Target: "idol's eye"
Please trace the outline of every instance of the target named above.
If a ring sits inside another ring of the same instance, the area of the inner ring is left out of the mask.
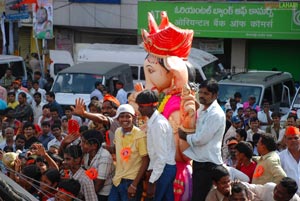
[[[150,66],[150,68],[147,68],[148,73],[150,73],[150,74],[154,72],[154,68],[153,70]]]

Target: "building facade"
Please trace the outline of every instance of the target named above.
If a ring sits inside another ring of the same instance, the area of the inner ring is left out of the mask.
[[[163,1],[113,0],[76,0],[72,1],[62,0],[54,0],[54,39],[48,41],[48,49],[64,49],[76,54],[76,50],[81,44],[90,43],[103,43],[136,44],[141,43],[140,29],[147,28],[147,12],[152,12],[159,24],[160,20],[159,13],[163,10],[167,10],[170,21],[177,26],[195,30],[193,46],[212,53],[219,57],[224,66],[228,71],[239,72],[249,69],[270,70],[274,69],[292,72],[295,80],[300,81],[300,64],[299,60],[300,50],[300,2],[240,1]],[[32,35],[30,26],[21,26],[19,30],[18,49],[22,57],[26,51],[33,52],[34,41],[28,42]]]

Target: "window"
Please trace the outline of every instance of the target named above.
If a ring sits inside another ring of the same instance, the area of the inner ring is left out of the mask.
[[[289,81],[285,81],[284,84],[284,85],[288,87],[290,91],[290,97],[293,98],[296,92],[295,86],[293,81],[291,80],[287,80]]]
[[[274,101],[277,102],[281,102],[283,94],[282,95],[283,91],[283,87],[282,83],[281,83],[274,85],[273,90],[274,88],[274,93],[275,97],[273,98],[275,98]]]
[[[7,63],[4,63],[0,64],[0,78],[2,78],[3,77],[5,73],[7,68],[8,68],[8,64]]]
[[[272,91],[271,87],[266,87],[268,88],[265,88],[264,94],[263,101],[266,100],[270,103],[268,104],[273,104],[274,103],[272,95]]]
[[[81,74],[71,73],[69,74],[59,74],[57,78],[59,81],[56,81],[54,87],[53,85],[53,90],[56,94],[56,92],[69,93],[78,93],[87,94],[91,93],[94,89],[94,83],[97,81],[103,82],[102,81],[103,76],[99,75],[89,74]]]
[[[23,66],[23,63],[24,65],[23,61],[14,61],[16,62],[12,62],[10,63],[10,67],[12,70],[13,76],[18,77],[23,77],[25,74]]]
[[[248,101],[248,97],[251,95],[254,95],[256,99],[256,103],[258,104],[261,98],[262,94],[262,88],[258,86],[253,86],[237,85],[223,84],[219,84],[219,94],[218,98],[220,102],[224,104],[229,98],[233,98],[235,92],[240,92],[242,96],[242,102]]]
[[[70,65],[68,64],[60,64],[56,63],[58,64],[54,64],[54,73],[55,75],[62,70],[68,67],[70,67]]]
[[[139,67],[137,66],[131,66],[132,75],[133,79],[138,80],[138,73]]]

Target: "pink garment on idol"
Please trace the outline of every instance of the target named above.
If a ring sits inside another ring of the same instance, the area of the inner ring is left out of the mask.
[[[166,117],[168,119],[171,114],[175,111],[181,110],[180,109],[180,102],[181,100],[179,95],[172,95],[171,97],[166,104],[162,113],[162,115]]]
[[[181,162],[176,162],[176,169],[177,167],[176,176],[173,185],[174,193],[174,197],[175,201],[188,201],[191,199],[192,195],[192,168],[190,164],[189,163]],[[171,97],[166,104],[162,113],[162,115],[166,117],[168,119],[173,112],[176,111],[180,110],[180,103],[181,99],[180,95],[172,95]]]

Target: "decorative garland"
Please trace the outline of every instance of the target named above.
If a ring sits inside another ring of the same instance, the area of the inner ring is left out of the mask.
[[[158,110],[161,114],[162,113],[164,109],[166,104],[171,97],[173,95],[164,95],[163,99],[162,100],[159,105]]]

